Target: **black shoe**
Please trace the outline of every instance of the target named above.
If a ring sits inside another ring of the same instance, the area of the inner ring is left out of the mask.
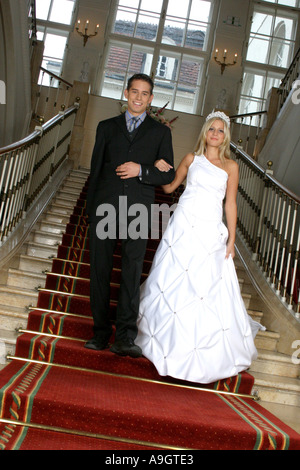
[[[95,337],[86,342],[84,348],[95,350],[103,350],[107,348],[108,346],[108,341],[104,339],[100,339],[100,338]]]
[[[129,356],[135,358],[141,357],[142,355],[142,351],[140,347],[136,345],[132,339],[128,339],[130,340],[117,341],[111,346],[110,351],[121,356]]]

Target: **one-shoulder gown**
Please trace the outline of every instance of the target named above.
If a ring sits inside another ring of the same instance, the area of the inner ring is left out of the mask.
[[[258,331],[265,328],[250,317],[247,312],[241,295],[240,288],[232,258],[225,259],[228,231],[223,222],[223,202],[226,191],[228,176],[224,170],[214,165],[204,156],[195,156],[188,170],[186,187],[170,220],[155,255],[149,276],[141,287],[140,307],[138,319],[138,336],[134,342],[142,348],[143,355],[153,363],[161,376],[170,376],[180,379],[203,384],[234,376],[248,368],[257,355],[254,339]]]

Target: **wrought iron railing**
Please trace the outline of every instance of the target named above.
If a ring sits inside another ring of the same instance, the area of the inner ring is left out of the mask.
[[[237,202],[238,208],[238,231],[252,253],[253,260],[257,262],[264,274],[268,282],[278,296],[294,314],[296,318],[300,318],[300,298],[299,294],[300,286],[300,272],[298,263],[300,238],[299,213],[300,198],[284,187],[254,160],[235,144],[231,143],[232,157],[238,162],[240,174]]]
[[[20,221],[25,218],[27,212],[33,205],[42,191],[51,180],[54,174],[68,157],[69,146],[76,113],[78,106],[74,105],[64,112],[60,113],[41,127],[37,127],[33,133],[19,142],[0,149],[0,246],[4,243],[17,226]]]

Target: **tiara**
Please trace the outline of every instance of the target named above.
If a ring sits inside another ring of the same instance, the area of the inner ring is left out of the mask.
[[[213,111],[212,113],[207,116],[206,121],[213,118],[218,118],[224,120],[227,124],[229,129],[230,127],[230,119],[224,112],[218,111]]]

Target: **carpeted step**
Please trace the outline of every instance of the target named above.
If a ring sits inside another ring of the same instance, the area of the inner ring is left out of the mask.
[[[101,450],[112,451],[144,451],[158,449],[157,446],[152,447],[129,441],[125,442],[117,439],[109,439],[104,436],[91,434],[81,435],[71,430],[57,430],[49,428],[43,429],[37,426],[36,428],[29,428],[22,426],[17,427],[9,422],[3,425],[3,432],[6,435],[5,442],[0,440],[0,449],[7,450],[45,450],[52,451],[50,450],[89,451],[97,451]],[[8,441],[10,437],[14,439],[13,443]],[[0,434],[1,432],[1,423],[0,425]],[[122,459],[117,461],[121,463]]]
[[[84,348],[85,340],[82,340],[81,330],[76,328],[75,320],[71,327],[74,335],[73,339],[63,338],[58,338],[54,336],[45,336],[38,333],[24,333],[17,339],[16,356],[31,359],[29,360],[48,362],[67,366],[76,367],[97,371],[104,371],[110,373],[133,376],[158,381],[192,385],[191,383],[175,379],[171,377],[160,377],[153,364],[147,359],[143,357],[136,359],[116,355],[108,349],[101,351],[95,351]],[[252,376],[246,372],[242,372],[236,376],[209,384],[192,384],[196,387],[206,388],[231,392],[236,393],[251,394],[254,381]],[[45,328],[44,333],[50,333],[50,331],[59,336],[62,332],[60,329],[65,321],[69,321],[69,317],[63,318],[53,317],[54,322],[50,322],[46,315],[42,318]],[[92,337],[92,324],[87,318],[82,324],[82,328],[85,326],[87,332],[90,327],[90,337]],[[112,343],[114,340],[114,332],[111,338]],[[29,330],[30,322],[27,326]],[[55,319],[57,323],[54,325]]]
[[[18,416],[18,421],[69,429],[75,431],[100,434],[108,437],[141,441],[168,447],[172,446],[182,449],[211,450],[300,449],[300,436],[265,410],[252,399],[194,389],[190,387],[184,388],[171,384],[164,384],[108,374],[79,371],[66,368],[44,366],[39,364],[20,365],[15,362],[2,371],[0,378],[0,387],[2,395],[2,418],[11,420]],[[6,446],[15,444],[13,434],[7,441]],[[3,434],[3,423],[0,429]],[[14,380],[8,380],[13,376]]]

